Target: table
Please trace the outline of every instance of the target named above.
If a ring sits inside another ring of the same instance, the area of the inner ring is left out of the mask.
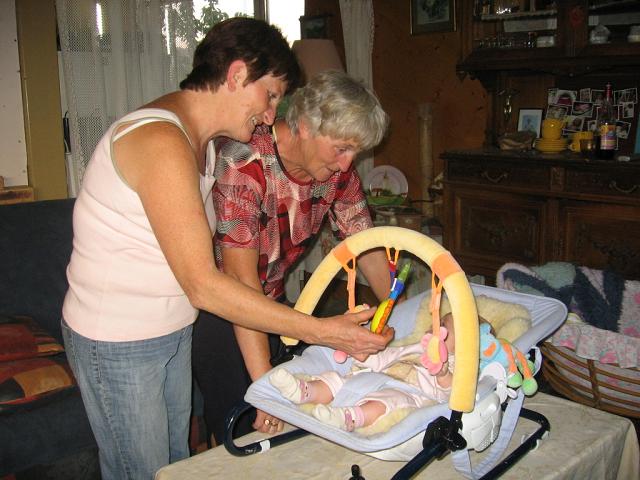
[[[632,422],[628,419],[543,393],[538,393],[525,401],[525,407],[545,415],[551,424],[549,436],[541,442],[537,449],[530,452],[500,478],[517,480],[566,479],[596,480],[611,479],[626,480],[640,478],[640,456],[637,437]],[[349,479],[351,465],[358,464],[365,480],[389,479],[404,464],[400,462],[385,462],[350,450],[313,435],[308,436],[274,448],[264,453],[243,457],[233,457],[222,445],[190,458],[165,467],[157,472],[155,480],[193,480],[219,478],[232,479]],[[456,472],[448,455],[441,461],[435,460],[415,477],[419,479],[459,480],[463,477]],[[518,445],[523,435],[536,431],[537,424],[521,418],[509,446],[509,451]],[[265,435],[254,432],[235,441],[239,446],[263,439]],[[472,452],[472,459],[483,455]]]

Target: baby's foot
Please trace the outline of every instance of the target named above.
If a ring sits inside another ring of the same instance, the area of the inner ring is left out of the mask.
[[[282,395],[294,403],[298,404],[306,402],[308,389],[307,383],[303,380],[297,378],[285,369],[283,368],[277,368],[269,377],[270,383],[279,390]]]
[[[351,432],[357,427],[361,426],[356,418],[356,414],[353,408],[345,407],[332,407],[328,405],[319,404],[312,410],[312,415],[317,419],[323,423]]]

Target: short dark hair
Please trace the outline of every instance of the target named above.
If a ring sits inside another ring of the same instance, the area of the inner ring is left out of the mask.
[[[248,76],[245,83],[252,83],[268,73],[278,77],[284,77],[287,83],[287,94],[299,87],[301,80],[301,70],[294,54],[278,28],[263,21],[248,17],[234,17],[215,24],[196,48],[193,60],[193,69],[180,84],[180,88],[195,90],[209,89],[214,91],[224,83],[226,74],[231,63],[236,60],[244,60],[248,69]]]

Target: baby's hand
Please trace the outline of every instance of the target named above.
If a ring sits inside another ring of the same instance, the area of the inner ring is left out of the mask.
[[[348,314],[353,313],[357,313],[364,310],[371,308],[368,304],[364,303],[365,304],[362,304],[355,306],[353,310],[349,310],[345,311],[345,315]]]
[[[450,373],[449,370],[448,365],[449,363],[447,359],[445,362],[443,362],[441,369],[436,373],[436,377],[443,377]]]

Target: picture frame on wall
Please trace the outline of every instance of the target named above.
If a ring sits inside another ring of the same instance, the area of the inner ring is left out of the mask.
[[[411,12],[411,35],[435,32],[452,32],[456,30],[455,13],[455,0],[410,0]]]
[[[304,16],[299,17],[301,33],[301,39],[322,39],[329,38],[330,33],[330,14],[320,14],[322,15]]]
[[[518,124],[517,131],[531,131],[536,134],[536,138],[540,138],[541,125],[542,121],[543,109],[534,109],[528,108],[524,109],[519,109]]]

